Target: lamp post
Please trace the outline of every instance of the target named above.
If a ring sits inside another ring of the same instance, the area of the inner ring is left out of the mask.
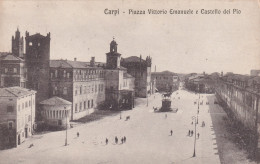
[[[65,111],[66,121],[66,135],[65,142],[65,146],[67,146],[67,113],[68,115],[66,108],[67,107],[64,107]]]
[[[148,106],[148,90],[147,92],[147,108]]]
[[[194,141],[194,148],[193,157],[196,157],[196,148],[195,150],[196,146],[196,124],[197,126],[196,121],[196,117],[194,116],[191,118],[194,120],[195,124],[195,128]]]

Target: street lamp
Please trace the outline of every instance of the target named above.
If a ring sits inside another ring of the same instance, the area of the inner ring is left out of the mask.
[[[147,108],[148,106],[148,90],[147,92]]]
[[[67,113],[68,115],[66,108],[67,107],[64,107],[65,111],[66,121],[66,135],[65,142],[65,146],[67,146]]]
[[[196,149],[195,151],[196,143],[196,124],[197,126],[196,121],[196,117],[194,116],[193,115],[192,120],[194,120],[195,124],[195,128],[194,141],[194,148],[193,157],[196,157]]]

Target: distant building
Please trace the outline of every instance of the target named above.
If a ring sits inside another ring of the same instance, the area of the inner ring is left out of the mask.
[[[172,92],[173,91],[178,90],[179,86],[180,80],[178,76],[178,74],[168,71],[165,71],[161,72],[152,72],[152,80],[156,80],[156,87],[158,90],[159,91],[168,91]]]
[[[25,139],[33,134],[35,119],[35,96],[36,92],[32,90],[27,89],[20,87],[11,87],[7,88],[0,88],[0,145],[1,148],[14,147],[21,144]]]
[[[71,112],[72,103],[56,96],[49,99],[45,100],[41,102],[40,103],[42,109],[42,113],[43,119],[45,124],[51,128],[58,129],[65,129],[70,127],[70,124],[69,124]]]
[[[15,86],[26,87],[27,83],[27,70],[26,65],[24,59],[21,58],[14,55],[10,53],[0,53],[0,71],[1,69],[0,78],[0,87],[10,87]]]
[[[250,73],[251,76],[260,76],[260,70],[251,70]]]
[[[149,95],[154,93],[155,91],[155,83],[152,79],[151,81],[151,68],[152,60],[149,55],[146,59],[142,59],[142,56],[138,57],[136,56],[132,56],[130,57],[121,59],[121,65],[127,69],[127,73],[134,77],[135,79],[135,84],[134,82],[135,88],[134,87],[135,92],[135,96],[138,97],[146,97]]]

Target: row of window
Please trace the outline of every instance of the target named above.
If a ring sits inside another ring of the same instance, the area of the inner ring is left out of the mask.
[[[104,77],[104,71],[102,70],[86,70],[88,71],[82,70],[74,70],[74,76],[75,74],[74,78],[77,79],[81,79],[92,78],[99,77],[97,76],[93,76],[96,75],[100,75],[98,76],[100,77]],[[67,70],[63,70],[57,71],[59,70],[54,70],[54,72],[52,71],[50,75],[52,80],[52,78],[57,78],[59,77],[60,79],[61,77],[65,78],[69,78],[71,77],[71,73],[66,71]]]
[[[92,100],[88,100],[83,102],[75,103],[75,113],[85,110],[91,108],[93,108],[94,105],[93,100],[92,98]]]
[[[92,87],[91,85],[87,86],[80,86],[75,88],[75,96],[79,94],[79,95],[89,93],[94,93],[95,91],[95,93],[99,92],[103,92],[104,90],[104,84],[100,84],[96,85],[92,84]]]

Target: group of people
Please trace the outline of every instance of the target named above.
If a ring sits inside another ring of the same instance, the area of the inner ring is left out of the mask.
[[[189,130],[188,132],[188,136],[191,137],[192,137],[194,133],[193,130]],[[197,133],[197,137],[198,139],[200,135],[201,134]],[[196,135],[196,134],[195,133],[195,135]]]
[[[125,143],[126,141],[126,137],[125,136],[121,138],[121,144]],[[118,139],[116,135],[115,139],[115,143],[118,144]],[[106,137],[106,144],[108,144],[108,139]]]

